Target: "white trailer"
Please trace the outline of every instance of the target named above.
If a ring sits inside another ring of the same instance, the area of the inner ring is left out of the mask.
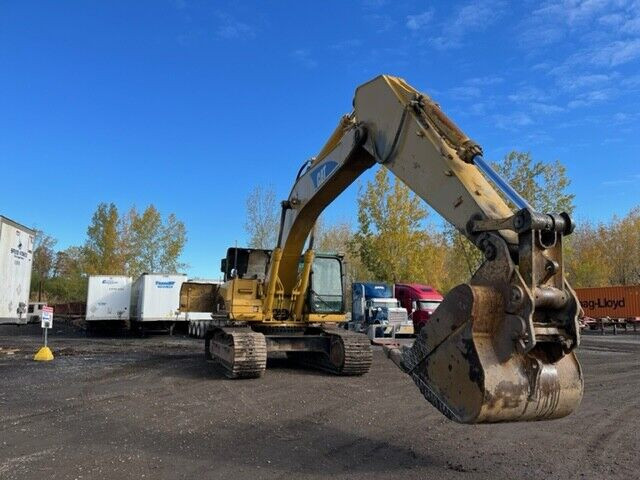
[[[145,324],[154,323],[158,326],[170,327],[177,322],[187,322],[185,315],[179,311],[181,285],[187,280],[187,276],[183,274],[144,273],[132,285],[130,310],[132,323],[137,323],[136,328],[143,330]]]
[[[0,216],[0,324],[25,324],[29,321],[27,312],[29,300],[35,231],[5,217]]]
[[[101,322],[127,322],[130,318],[130,310],[132,278],[128,276],[116,275],[111,276],[105,275],[91,275],[88,280],[87,298],[85,319],[87,324]]]

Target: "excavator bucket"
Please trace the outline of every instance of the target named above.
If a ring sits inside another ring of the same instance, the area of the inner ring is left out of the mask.
[[[583,389],[583,379],[581,369],[573,351],[558,355],[558,345],[541,343],[527,353],[523,353],[508,333],[510,317],[505,311],[504,295],[492,287],[463,284],[453,289],[446,297],[410,348],[386,348],[388,356],[407,373],[411,376],[427,400],[449,418],[460,423],[483,423],[553,419],[568,415],[579,406]]]

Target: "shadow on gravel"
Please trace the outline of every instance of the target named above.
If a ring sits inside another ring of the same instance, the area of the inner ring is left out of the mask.
[[[166,374],[169,373],[174,376],[178,377],[196,379],[223,379],[229,381],[247,382],[252,380],[232,380],[227,378],[215,364],[208,362],[204,359],[204,353],[200,354],[195,353],[193,354],[185,353],[187,354],[153,354],[140,363],[138,366],[161,370]],[[334,375],[307,367],[301,366],[289,360],[285,356],[273,358],[269,357],[267,363],[267,375],[270,370],[276,370],[282,373],[300,375],[323,376],[334,377]]]
[[[240,420],[230,411],[222,428],[209,428],[203,431],[179,432],[164,430],[160,432],[143,427],[136,448],[156,456],[166,455],[167,449],[177,445],[188,445],[187,449],[181,450],[181,455],[192,460],[208,459],[212,465],[263,467],[290,474],[319,474],[325,477],[331,474],[392,472],[411,468],[444,467],[447,459],[417,452],[410,447],[346,431],[313,418],[278,422],[263,421],[258,416],[252,421]]]

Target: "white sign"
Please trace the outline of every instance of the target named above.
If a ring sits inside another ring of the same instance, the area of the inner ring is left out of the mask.
[[[41,319],[41,327],[46,329],[47,328],[52,328],[53,318],[53,308],[48,306],[43,306],[42,308]]]

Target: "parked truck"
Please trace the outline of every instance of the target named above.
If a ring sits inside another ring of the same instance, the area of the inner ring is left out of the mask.
[[[168,330],[171,334],[176,323],[187,321],[184,313],[179,312],[181,285],[187,280],[187,275],[180,274],[144,273],[132,284],[130,310],[132,328],[142,334],[149,330]]]
[[[28,320],[28,310],[34,247],[35,231],[8,218],[0,215],[0,324],[26,324]]]
[[[87,300],[86,305],[85,324],[89,332],[99,327],[123,327],[127,326],[130,319],[130,308],[132,284],[132,278],[128,276],[116,275],[111,276],[107,275],[92,275],[88,277]]]
[[[620,286],[577,288],[575,290],[584,314],[582,321],[584,325],[594,329],[600,328],[604,330],[604,326],[621,326],[625,328],[629,325],[633,326],[635,331],[640,321],[640,285],[633,285],[629,286]]]
[[[353,331],[365,333],[374,342],[381,338],[393,338],[403,335],[410,335],[414,333],[413,323],[408,317],[407,311],[393,295],[393,287],[383,283],[366,283],[358,282],[352,284],[352,313],[348,328]]]
[[[394,295],[399,301],[401,306],[407,310],[409,319],[413,322],[414,331],[417,335],[430,318],[433,313],[443,300],[443,296],[433,287],[426,285],[411,283],[413,284],[395,284]]]
[[[47,302],[36,301],[38,302],[30,302],[28,305],[28,312],[27,310],[28,322],[26,323],[39,323],[41,322],[43,307],[48,306]]]

